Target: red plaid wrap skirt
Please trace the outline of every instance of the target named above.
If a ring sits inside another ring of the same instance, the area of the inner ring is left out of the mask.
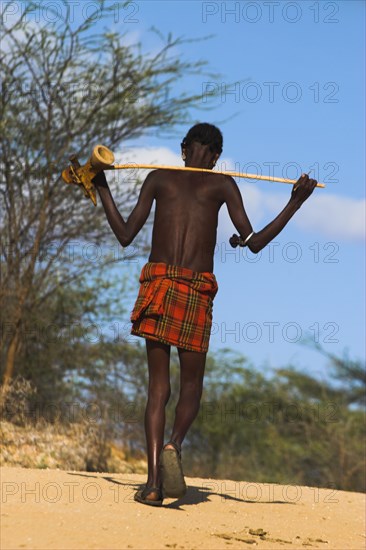
[[[139,281],[141,282],[139,293],[133,310],[131,314],[132,328],[131,333],[135,335],[192,351],[207,352],[211,330],[213,301],[218,289],[217,281],[213,273],[207,272],[197,272],[178,266],[149,262],[142,269]]]

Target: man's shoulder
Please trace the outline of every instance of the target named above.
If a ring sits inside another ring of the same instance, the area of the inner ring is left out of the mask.
[[[151,171],[146,178],[145,182],[153,184],[172,182],[178,181],[183,174],[191,173],[196,178],[200,172],[193,171],[189,171],[165,168],[160,170],[159,168]],[[205,177],[206,181],[214,182],[221,186],[223,185],[232,186],[237,186],[235,180],[230,176],[222,173],[218,173],[214,171],[208,172],[201,172]]]
[[[151,186],[151,185],[155,185],[161,180],[163,171],[165,170],[158,169],[154,169],[149,172],[146,177],[144,181],[144,185]]]
[[[146,178],[146,180],[153,181],[159,181],[163,178],[166,178],[167,174],[167,172],[171,172],[171,170],[167,169],[162,169],[156,168],[158,169],[151,170],[148,174]]]
[[[211,176],[214,176],[216,181],[221,185],[226,186],[237,186],[236,182],[232,176],[222,173],[217,173],[213,171]]]

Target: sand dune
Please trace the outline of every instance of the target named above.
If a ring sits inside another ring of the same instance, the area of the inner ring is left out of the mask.
[[[365,494],[359,493],[288,485],[266,484],[195,478],[186,478],[189,492],[180,500],[166,499],[162,508],[155,508],[137,503],[133,499],[134,492],[147,479],[142,475],[110,474],[52,470],[41,470],[3,467],[1,471],[1,550],[26,549],[99,549],[223,549],[255,547],[271,549],[290,548],[353,549],[365,549]]]

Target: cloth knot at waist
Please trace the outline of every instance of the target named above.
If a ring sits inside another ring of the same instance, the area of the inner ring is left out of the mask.
[[[131,315],[131,320],[134,321],[138,319],[144,311],[148,308],[148,313],[152,315],[160,315],[164,313],[164,299],[169,289],[176,287],[178,291],[182,284],[199,294],[200,298],[208,301],[213,300],[219,288],[214,274],[210,272],[197,272],[187,268],[167,264],[160,262],[148,262],[142,269],[139,281],[141,284],[138,298]]]

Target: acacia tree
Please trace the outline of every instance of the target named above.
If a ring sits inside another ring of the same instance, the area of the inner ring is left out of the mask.
[[[16,366],[24,354],[26,343],[22,336],[27,320],[41,319],[48,300],[62,287],[85,284],[88,277],[115,260],[115,255],[106,255],[101,262],[87,262],[84,257],[66,253],[73,242],[82,238],[89,243],[99,246],[110,232],[100,208],[95,210],[77,189],[67,188],[60,178],[60,172],[67,165],[70,152],[87,158],[95,144],[102,143],[113,149],[131,139],[187,122],[189,109],[200,100],[200,94],[174,93],[173,87],[188,74],[198,74],[204,63],[185,61],[176,52],[184,43],[181,39],[167,38],[157,53],[143,55],[141,43],[130,45],[116,32],[98,32],[100,21],[108,16],[109,8],[101,0],[97,17],[92,13],[78,25],[71,25],[68,16],[68,3],[64,0],[65,17],[56,19],[51,23],[35,25],[27,16],[39,3],[30,1],[19,18],[10,24],[2,15],[3,36],[0,66],[2,84],[0,145],[1,157],[0,191],[1,195],[1,292],[3,381],[6,385],[16,371]],[[136,185],[115,185],[114,193],[118,204],[128,206],[136,194]]]

